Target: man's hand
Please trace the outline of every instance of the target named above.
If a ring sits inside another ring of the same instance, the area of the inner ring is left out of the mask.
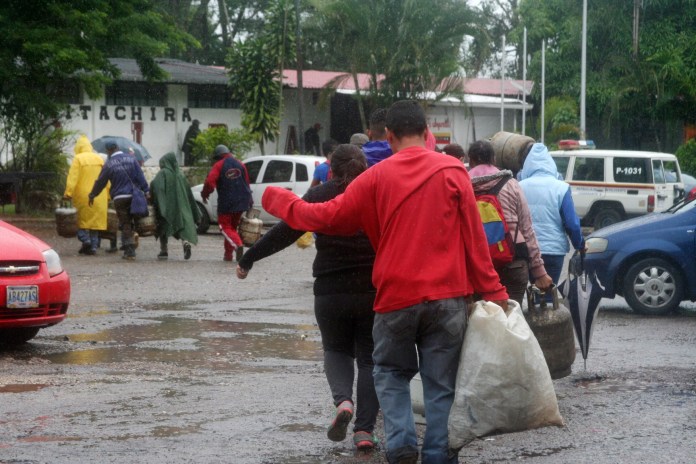
[[[92,207],[94,202],[94,196],[93,198],[90,194],[89,198],[88,203],[90,207]]]
[[[63,195],[63,200],[67,201],[71,200],[71,196],[67,195]]]
[[[535,280],[535,285],[540,291],[544,292],[548,291],[552,286],[553,282],[551,278],[548,274],[545,274]]]
[[[202,196],[201,199],[202,197],[202,202],[205,204],[207,204],[208,200],[208,197],[207,196],[205,197]]]
[[[245,269],[244,269],[238,265],[237,264],[236,271],[237,277],[240,279],[245,279],[247,276],[249,271]]]

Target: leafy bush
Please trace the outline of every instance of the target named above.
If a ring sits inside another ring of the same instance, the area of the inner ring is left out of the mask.
[[[225,127],[220,126],[207,129],[203,131],[194,139],[192,155],[194,160],[194,165],[210,165],[215,147],[221,144],[227,146],[235,157],[241,160],[252,148],[254,144],[254,137],[246,131],[242,129],[233,129],[228,132]]]
[[[679,161],[681,171],[690,175],[696,176],[696,139],[690,139],[676,150],[676,155]]]

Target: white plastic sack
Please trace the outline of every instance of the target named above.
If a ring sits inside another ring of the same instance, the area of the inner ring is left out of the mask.
[[[477,302],[469,319],[458,370],[454,402],[450,413],[448,427],[450,448],[458,450],[476,438],[495,432],[513,432],[550,425],[563,425],[551,377],[543,353],[526,320],[518,303],[509,299],[507,313],[499,306],[490,302]]]

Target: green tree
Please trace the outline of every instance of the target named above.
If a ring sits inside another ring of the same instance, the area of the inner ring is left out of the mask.
[[[693,121],[696,113],[696,61],[693,52],[696,42],[692,33],[696,25],[696,3],[692,0],[645,0],[639,4],[618,0],[592,1],[588,4],[587,64],[586,96],[588,128],[595,128],[594,138],[600,135],[623,148],[647,148],[663,150],[675,144],[669,141],[669,126],[682,120]],[[570,0],[520,0],[519,14],[528,29],[528,43],[535,59],[530,67],[531,78],[538,81],[540,76],[539,49],[543,38],[548,42],[546,57],[546,96],[568,96],[578,99],[580,91],[581,2]],[[613,136],[611,132],[620,133],[619,137]]]
[[[264,143],[274,141],[278,138],[282,105],[282,83],[280,79],[286,60],[294,59],[294,49],[293,44],[294,28],[292,24],[293,12],[290,0],[276,0],[267,13],[267,23],[263,34],[255,38],[236,42],[230,50],[227,61],[233,98],[239,101],[243,113],[242,125],[254,138],[259,145],[261,152],[265,154]]]
[[[250,151],[255,141],[252,135],[241,129],[233,129],[229,131],[224,127],[214,127],[202,131],[194,141],[193,150],[194,164],[199,165],[203,164],[205,165],[209,164],[211,153],[213,153],[216,146],[221,144],[227,146],[232,154],[240,160],[244,159],[245,155]]]
[[[333,55],[333,62],[339,65],[338,69],[348,69],[353,78],[359,73],[368,73],[371,78],[370,96],[376,105],[385,106],[398,99],[423,99],[426,92],[441,90],[444,97],[447,90],[440,87],[442,80],[460,72],[461,52],[465,35],[476,33],[475,16],[464,0],[386,0],[366,2],[359,0],[311,0],[317,13],[306,21],[314,23],[313,27],[327,32],[325,36],[310,33],[310,37],[321,42],[308,45],[309,50],[322,50]]]
[[[11,145],[15,159],[13,169],[30,171],[42,164],[40,157],[46,153],[39,142],[45,139],[52,126],[58,125],[66,110],[62,94],[67,89],[81,86],[92,99],[100,96],[104,85],[109,83],[118,75],[118,71],[107,59],[114,56],[135,58],[144,76],[152,81],[165,77],[164,71],[155,63],[154,58],[195,43],[193,38],[177,29],[170,18],[154,11],[148,0],[8,0],[0,3],[0,89],[0,124],[4,138]]]

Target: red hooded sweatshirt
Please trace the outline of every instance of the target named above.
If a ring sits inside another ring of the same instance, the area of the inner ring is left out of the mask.
[[[389,312],[427,301],[479,294],[486,300],[507,300],[508,296],[491,262],[487,244],[468,173],[460,161],[420,147],[409,147],[365,171],[349,185],[344,194],[324,203],[306,203],[294,194],[281,188],[267,187],[262,199],[264,209],[283,220],[293,228],[336,235],[350,235],[364,229],[376,252],[372,281],[377,290],[374,311]]]

